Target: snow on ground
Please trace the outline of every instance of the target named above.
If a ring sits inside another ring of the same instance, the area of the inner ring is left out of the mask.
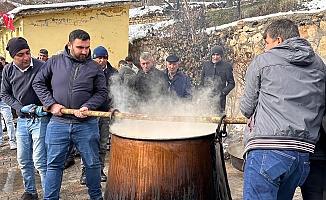
[[[164,21],[155,23],[132,25],[129,26],[129,43],[136,39],[145,37],[149,30],[156,30],[173,24],[174,23],[173,19],[168,21]],[[36,5],[24,5],[20,6],[9,12],[10,14],[14,14],[22,10],[33,8],[55,7],[59,7],[80,5],[95,4],[107,2],[117,2],[120,0],[87,0],[89,1],[84,1],[61,3],[48,4]],[[326,0],[313,0],[310,2],[306,2],[302,4],[308,8],[308,11],[301,11],[278,13],[264,16],[242,19],[245,21],[252,21],[274,16],[283,15],[289,14],[297,12],[316,12],[321,11],[326,9]],[[129,18],[132,18],[144,16],[150,13],[162,13],[166,6],[147,6],[132,8],[129,11]],[[206,29],[207,33],[211,33],[212,31],[224,28],[229,26],[233,26],[237,24],[237,21],[228,24],[220,25],[222,26],[213,27]],[[200,2],[188,2],[189,5],[194,6],[200,4]],[[215,2],[204,2],[205,6],[207,6],[211,3],[217,3]]]
[[[304,5],[308,8],[310,9],[306,10],[302,10],[296,11],[283,12],[270,14],[268,15],[255,17],[242,19],[244,21],[255,21],[267,18],[284,15],[287,15],[295,13],[310,13],[319,12],[325,10],[326,10],[326,0],[314,0],[310,2],[305,2]],[[235,21],[228,24],[224,24],[219,26],[207,28],[206,31],[209,34],[213,32],[215,31],[213,30],[218,30],[226,28],[232,26],[236,26],[238,22],[239,21]]]
[[[139,7],[133,8],[129,10],[129,18],[134,18],[144,16],[149,14],[150,13],[158,13],[163,14],[163,9],[165,9],[161,6],[142,6],[144,7]]]
[[[129,25],[129,41],[131,44],[133,40],[146,37],[147,34],[149,30],[153,30],[151,29],[157,30],[163,27],[165,27],[173,24],[174,22],[174,20],[170,20],[168,21],[164,21],[155,23],[141,24],[133,25]]]
[[[278,13],[263,16],[241,19],[244,21],[254,21],[262,19],[276,16],[285,15],[296,13],[306,13],[319,12],[325,10],[326,10],[326,0],[312,0],[311,2],[307,2],[303,3],[304,6],[308,8],[308,10],[293,11]],[[152,29],[156,30],[172,24],[175,22],[171,21],[166,21],[155,23],[146,24],[130,25],[129,28],[129,42],[133,43],[132,42],[133,40],[145,37],[148,31]],[[141,9],[139,8],[134,8],[130,9],[130,12],[129,17],[132,18],[136,16],[139,17],[147,14],[150,12],[162,12],[164,8],[159,6],[146,6]],[[219,30],[228,27],[232,26],[236,26],[236,25],[238,21],[237,21],[219,26],[207,28],[206,31],[209,34],[213,32],[215,30]],[[206,7],[208,5],[206,1],[205,3]]]
[[[318,11],[325,10],[326,8],[326,1],[324,0],[314,0],[310,2],[306,2],[302,4],[307,7],[308,8],[310,8],[308,9],[314,11]]]

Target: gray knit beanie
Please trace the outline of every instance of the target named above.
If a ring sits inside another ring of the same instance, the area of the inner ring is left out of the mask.
[[[216,53],[221,55],[222,57],[223,55],[223,48],[221,46],[218,45],[214,46],[211,50],[211,55],[216,54]]]

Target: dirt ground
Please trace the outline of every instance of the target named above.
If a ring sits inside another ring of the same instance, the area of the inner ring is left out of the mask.
[[[9,150],[9,145],[0,148],[0,200],[18,200],[24,191],[23,188],[23,183],[19,168],[16,159],[16,150]],[[87,187],[79,184],[79,180],[81,172],[80,165],[80,159],[78,156],[76,159],[76,164],[70,168],[64,171],[62,184],[61,191],[61,200],[80,200],[89,199],[87,192]],[[243,173],[235,168],[231,165],[230,160],[226,160],[226,167],[229,185],[231,190],[232,200],[241,200],[242,198],[243,177]],[[296,200],[302,200],[300,190],[298,188],[293,199]],[[37,176],[37,186],[39,193],[39,197],[43,196],[42,195],[39,176]],[[102,190],[104,194],[105,188],[105,183],[102,183]],[[107,156],[106,162],[108,166],[108,154]],[[105,170],[107,173],[107,166]]]

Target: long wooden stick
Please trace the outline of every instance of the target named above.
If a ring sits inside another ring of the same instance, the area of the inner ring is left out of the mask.
[[[125,113],[115,112],[112,117],[117,118],[125,119],[142,120],[162,121],[183,122],[190,122],[213,123],[217,123],[221,120],[219,116],[167,116],[159,115],[141,114],[137,114]],[[227,118],[223,119],[223,123],[230,124],[246,124],[247,122],[247,118],[241,117],[243,118],[233,118],[225,117]],[[104,117],[109,117],[111,116],[111,112],[94,111],[85,111],[84,110],[83,115],[89,116]],[[78,110],[74,109],[61,109],[61,113],[66,114],[73,114]]]

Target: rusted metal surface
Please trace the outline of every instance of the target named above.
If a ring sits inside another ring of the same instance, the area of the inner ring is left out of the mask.
[[[218,123],[221,117],[217,116],[165,116],[161,115],[143,114],[137,114],[125,113],[115,112],[112,117],[117,118],[126,119],[143,120],[162,121],[183,122],[190,122],[211,123]],[[232,118],[226,117],[223,121],[223,123],[232,124],[246,124],[247,122],[247,118],[242,117],[236,118]],[[87,116],[107,117],[111,117],[111,112],[93,111],[86,111],[82,113]],[[73,114],[77,110],[73,109],[61,109],[62,114]]]
[[[118,136],[113,133],[111,141],[110,160],[110,164],[108,172],[108,179],[105,191],[105,200],[113,200],[117,199],[122,200],[126,199],[145,200],[172,199],[196,199],[201,200],[216,199],[213,180],[213,166],[210,151],[210,147],[212,136],[208,136],[184,140],[155,141],[139,140],[134,140]]]

